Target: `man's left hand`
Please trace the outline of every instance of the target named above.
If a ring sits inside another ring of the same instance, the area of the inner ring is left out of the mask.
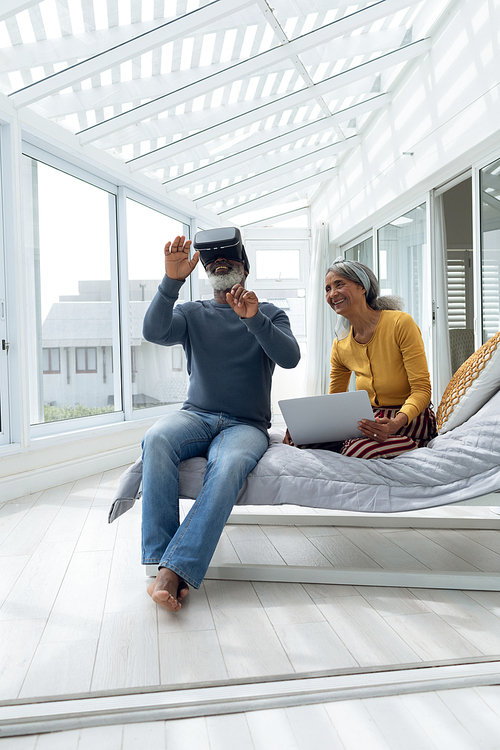
[[[250,318],[255,316],[259,308],[259,302],[257,296],[253,291],[247,290],[240,284],[236,284],[231,290],[232,291],[226,293],[226,300],[239,317],[244,318]]]

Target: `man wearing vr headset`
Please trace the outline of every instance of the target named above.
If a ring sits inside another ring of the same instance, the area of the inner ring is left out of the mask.
[[[165,275],[145,316],[143,333],[146,340],[166,346],[182,343],[186,355],[189,383],[187,398],[181,409],[162,418],[146,433],[143,442],[143,491],[142,564],[158,564],[157,578],[148,587],[148,592],[155,602],[167,610],[178,611],[190,585],[199,589],[223,529],[247,474],[252,470],[267,448],[271,413],[270,396],[272,375],[276,363],[285,368],[295,368],[300,358],[300,352],[285,312],[268,302],[260,303],[255,293],[244,288],[249,266],[238,229],[227,228],[196,233],[195,242],[196,252],[189,258],[191,241],[179,236],[165,246]],[[206,456],[207,463],[202,490],[184,521],[179,526],[178,466],[181,461],[195,456]],[[214,299],[175,305],[182,284],[195,268],[200,256],[214,291]]]

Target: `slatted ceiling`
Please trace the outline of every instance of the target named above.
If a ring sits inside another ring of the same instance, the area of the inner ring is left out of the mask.
[[[0,22],[0,90],[12,96],[17,107],[30,106],[42,116],[55,121],[74,133],[75,137],[130,163],[130,168],[165,184],[165,190],[194,198],[222,214],[246,203],[275,215],[275,204],[306,204],[323,179],[327,179],[345,152],[333,147],[355,133],[361,136],[374,108],[387,105],[389,98],[357,111],[357,104],[389,92],[398,72],[427,51],[425,45],[407,46],[412,39],[418,43],[431,22],[447,10],[453,0],[371,0],[355,3],[326,0],[253,0],[203,2],[180,0],[54,0],[18,3],[6,0],[20,11]],[[50,80],[50,90],[36,86],[24,94],[20,90],[36,81],[42,81],[82,60],[91,61]],[[149,50],[147,32],[162,27],[161,39]],[[300,126],[318,122],[318,132],[302,137]],[[332,154],[316,157],[313,152],[330,143]],[[204,174],[202,167],[215,165],[222,158],[235,158]],[[273,148],[272,138],[288,133],[288,141]],[[130,41],[137,38],[144,51],[134,54]],[[256,188],[254,174],[266,174],[265,183]],[[190,32],[167,37],[184,23]],[[400,49],[403,43],[403,58],[383,57]],[[234,199],[229,189],[240,184],[243,191]],[[322,121],[342,109],[342,117],[332,117],[326,126]],[[173,178],[192,174],[192,183],[186,177],[176,185]],[[343,71],[349,71],[348,77],[332,78]],[[251,150],[259,143],[265,144],[258,153]],[[80,71],[90,73],[81,81]],[[121,54],[130,49],[131,57]]]

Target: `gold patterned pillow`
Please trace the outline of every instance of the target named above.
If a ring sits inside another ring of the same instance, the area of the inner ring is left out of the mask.
[[[476,413],[500,387],[500,331],[490,339],[473,354],[456,372],[451,379],[444,393],[436,414],[438,430],[441,435],[451,430],[464,422]]]

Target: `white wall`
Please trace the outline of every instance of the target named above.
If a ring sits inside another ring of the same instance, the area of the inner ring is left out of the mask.
[[[374,116],[359,147],[345,156],[337,176],[324,186],[311,208],[313,227],[317,221],[329,221],[331,243],[338,245],[349,241],[377,224],[391,219],[422,201],[428,191],[463,171],[475,161],[486,158],[500,148],[500,0],[461,0],[451,6],[450,15],[432,37],[431,49],[424,59],[416,62],[396,93],[388,110]],[[413,156],[402,154],[413,151]]]

